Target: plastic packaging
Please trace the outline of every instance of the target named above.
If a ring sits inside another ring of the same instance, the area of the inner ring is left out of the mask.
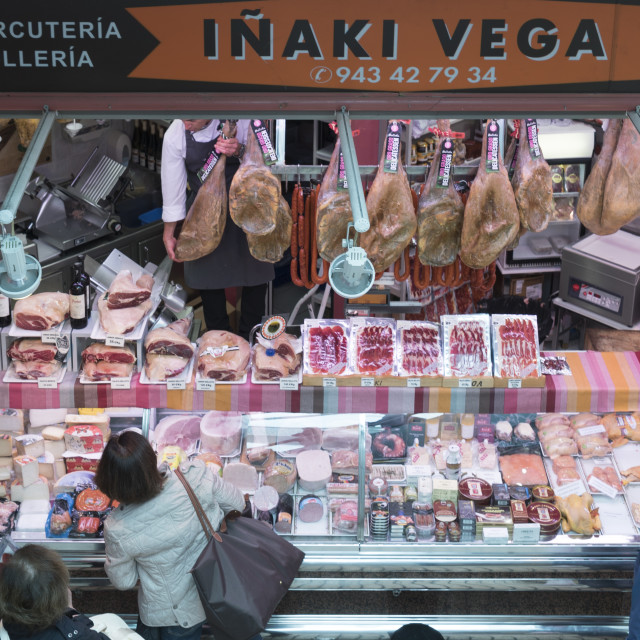
[[[395,346],[395,321],[385,318],[377,318],[357,317],[351,319],[350,352],[351,369],[355,374],[378,376],[388,376],[393,374]]]
[[[451,444],[448,448],[448,453],[446,461],[446,474],[447,478],[456,480],[460,477],[461,461],[460,447],[455,444]]]
[[[73,508],[74,499],[70,494],[65,493],[57,495],[47,519],[45,527],[45,533],[48,538],[68,538],[72,525],[72,519],[71,512]]]
[[[348,346],[350,331],[350,327],[348,321],[332,320],[320,320],[306,319],[303,326],[304,366],[304,373],[312,375],[318,375],[337,376],[351,373],[349,366]]]
[[[494,375],[505,378],[524,378],[540,376],[538,332],[536,315],[507,315],[493,314],[491,318],[494,360]]]
[[[282,333],[272,340],[268,340],[256,332],[251,350],[252,383],[277,383],[282,378],[297,375],[301,367],[303,346],[302,339],[288,333]]]
[[[455,315],[442,315],[444,376],[459,377],[492,376],[490,333],[490,316],[486,314],[470,314],[465,316]]]
[[[421,376],[441,376],[443,372],[441,341],[439,325],[429,322],[397,321],[396,326],[396,348],[395,375],[402,376],[416,375]]]

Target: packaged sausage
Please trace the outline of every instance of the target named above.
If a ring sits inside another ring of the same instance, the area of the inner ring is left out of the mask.
[[[444,376],[467,377],[492,376],[490,332],[490,316],[486,314],[471,314],[467,315],[442,315]]]
[[[350,331],[349,322],[338,320],[325,320],[305,319],[303,329],[303,370],[305,374],[314,375],[339,376],[351,373],[349,366],[348,346]]]
[[[349,348],[351,370],[356,374],[375,376],[390,376],[393,372],[395,347],[395,321],[387,318],[356,317],[351,319]]]
[[[563,165],[551,165],[550,168],[551,173],[552,189],[553,193],[560,193],[564,191],[564,170]]]
[[[537,319],[536,315],[509,315],[493,314],[491,319],[494,361],[494,375],[503,378],[527,378],[540,376],[540,358]]]
[[[397,321],[396,326],[396,356],[394,374],[400,376],[441,376],[443,372],[440,328],[438,324],[429,322],[407,321]]]
[[[73,508],[74,499],[70,494],[65,493],[57,495],[49,513],[45,526],[46,538],[68,538],[72,524],[72,519],[71,512]]]
[[[373,438],[372,443],[373,460],[389,462],[398,461],[404,461],[407,454],[407,448],[406,441],[408,433],[407,414],[390,414],[375,422],[368,423],[368,429]]]
[[[564,165],[564,192],[580,192],[581,188],[580,177],[580,165]]]

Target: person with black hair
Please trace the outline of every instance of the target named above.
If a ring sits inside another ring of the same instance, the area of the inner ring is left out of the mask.
[[[70,579],[68,570],[58,553],[48,548],[34,544],[30,544],[18,549],[2,567],[0,575],[0,616],[3,625],[11,640],[67,640],[71,637],[75,640],[108,640],[107,636],[92,629],[93,624],[91,620],[71,607]]]
[[[396,630],[391,636],[391,640],[444,640],[444,637],[436,630],[426,624],[416,623],[411,623],[403,626]]]

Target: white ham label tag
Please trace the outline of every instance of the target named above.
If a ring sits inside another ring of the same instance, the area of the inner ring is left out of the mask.
[[[618,492],[614,487],[602,481],[598,478],[594,476],[589,476],[587,480],[590,487],[596,491],[604,494],[611,498],[615,498]]]
[[[280,379],[279,384],[280,382],[280,389],[282,390],[297,391],[299,387],[298,377],[286,377]]]
[[[472,386],[472,380],[463,378],[464,379],[459,379],[458,384],[459,388],[471,388]]]
[[[37,379],[38,389],[56,389],[58,385],[57,379],[54,377],[41,377]]]
[[[577,430],[580,436],[586,436],[606,432],[604,425],[600,424],[595,425],[578,429]]]
[[[365,377],[361,378],[361,386],[364,387],[374,387],[375,385],[375,378],[369,377]]]
[[[43,343],[51,344],[55,344],[58,337],[60,337],[60,333],[56,332],[47,331],[41,333],[41,339]]]
[[[514,388],[518,389],[522,387],[522,380],[520,379],[509,379],[508,382],[508,388]]]
[[[186,389],[186,385],[185,380],[167,380],[166,385],[168,390],[182,390]]]
[[[581,481],[575,481],[564,485],[558,486],[555,492],[557,496],[566,497],[573,494],[580,495],[584,494],[585,488]]]
[[[212,379],[196,379],[196,391],[215,391],[216,381]]]
[[[539,542],[540,534],[540,523],[516,523],[513,527],[513,544],[534,544]]]
[[[407,378],[406,383],[408,388],[419,388],[421,385],[421,379],[419,378]]]
[[[111,389],[123,389],[127,390],[130,389],[130,377],[113,377],[110,381]]]
[[[125,339],[124,336],[111,335],[107,335],[105,341],[106,346],[119,347],[124,347],[125,343]]]
[[[338,385],[337,384],[336,378],[323,378],[323,379],[322,383],[324,388],[334,388]]]

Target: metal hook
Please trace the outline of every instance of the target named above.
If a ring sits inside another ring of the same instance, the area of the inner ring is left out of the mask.
[[[297,169],[297,180],[299,186],[301,184],[300,173],[300,165],[298,162]]]

